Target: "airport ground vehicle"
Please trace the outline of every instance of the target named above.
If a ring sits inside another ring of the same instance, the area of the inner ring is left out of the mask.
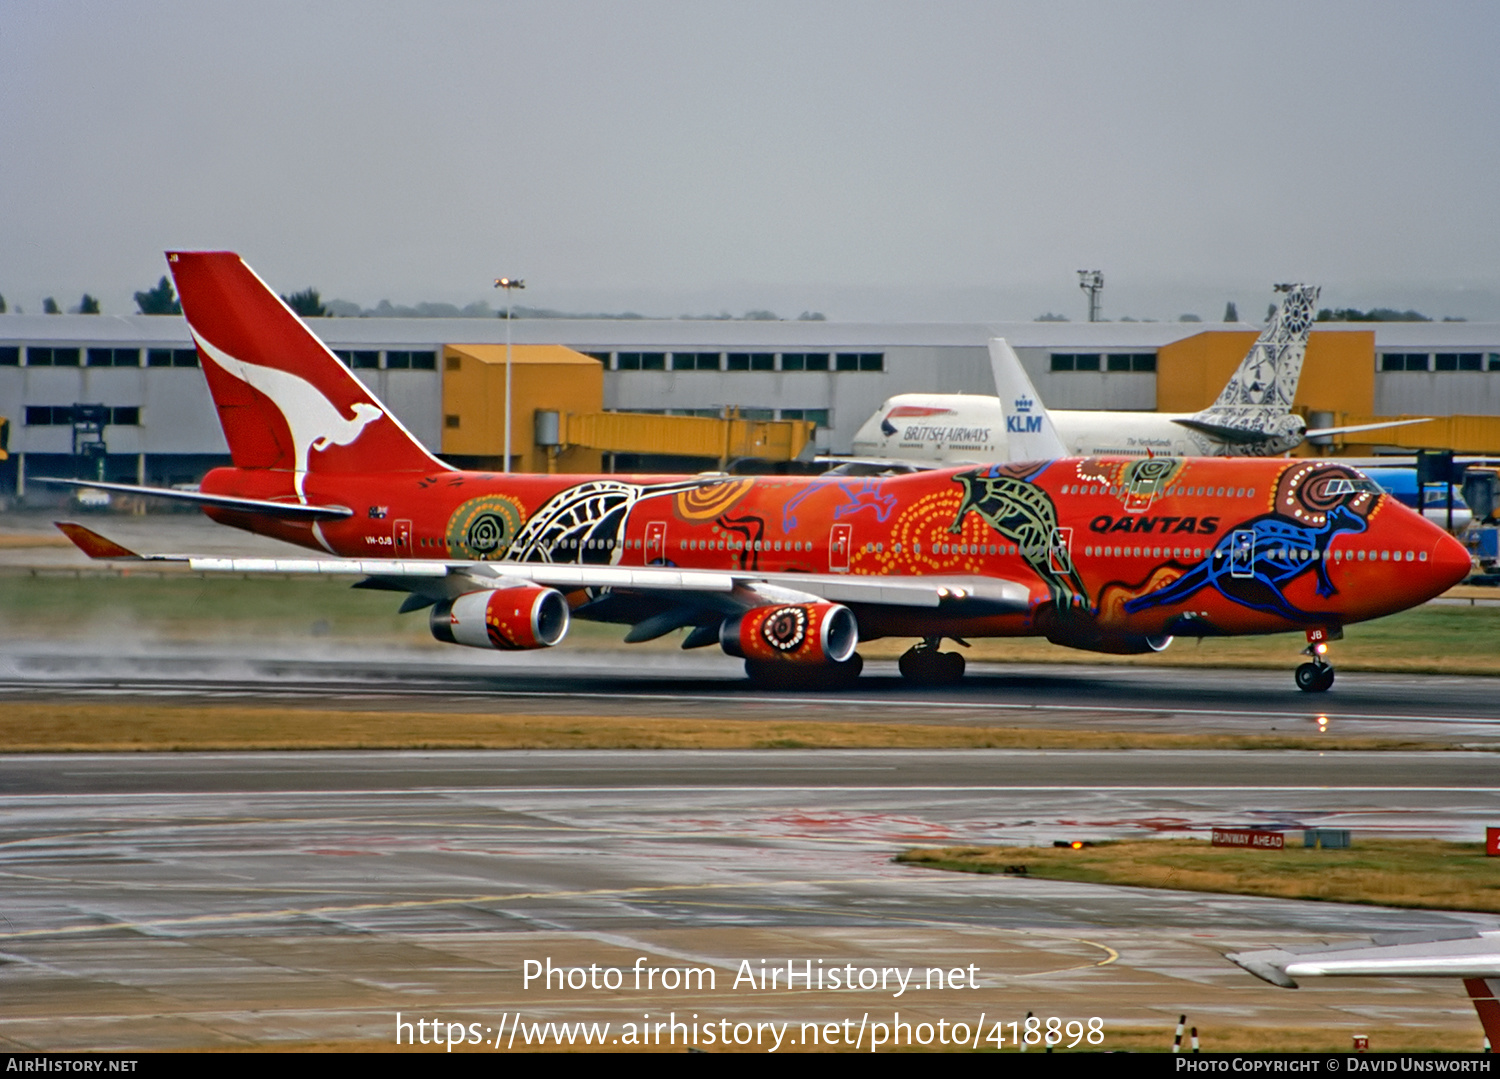
[[[684,648],[714,645],[745,659],[750,676],[775,685],[838,684],[859,675],[858,640],[894,636],[919,639],[900,664],[906,677],[931,684],[961,676],[962,657],[939,650],[943,640],[983,636],[1043,636],[1063,646],[1116,653],[1160,651],[1173,637],[1304,631],[1311,659],[1297,670],[1300,688],[1323,691],[1334,679],[1324,653],[1345,625],[1422,603],[1463,577],[1471,564],[1463,546],[1386,495],[1355,469],[1335,462],[1250,459],[1068,458],[880,477],[580,476],[458,472],[431,455],[233,252],[175,252],[168,257],[235,465],[208,473],[197,492],[89,485],[196,502],[216,521],[319,551],[322,558],[190,559],[194,568],[247,572],[364,574],[361,586],[407,593],[402,610],[430,609],[430,630],[442,641],[485,648],[526,649],[557,645],[574,617],[629,625],[629,642],[687,629]],[[141,557],[73,524],[64,530],[93,557]]]

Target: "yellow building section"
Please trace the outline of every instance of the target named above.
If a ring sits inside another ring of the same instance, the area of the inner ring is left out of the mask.
[[[1304,365],[1293,407],[1314,426],[1344,427],[1410,417],[1373,416],[1375,373],[1375,336],[1373,331],[1314,331],[1310,333]],[[1253,331],[1208,331],[1159,348],[1157,360],[1157,409],[1163,412],[1193,412],[1211,405],[1257,338]],[[1454,415],[1401,427],[1336,436],[1328,446],[1305,444],[1295,452],[1303,456],[1330,455],[1367,456],[1379,447],[1451,449],[1460,453],[1500,453],[1500,416]]]
[[[1367,456],[1374,452],[1375,447],[1396,447],[1406,449],[1450,449],[1459,454],[1500,454],[1500,417],[1480,415],[1453,415],[1428,419],[1424,422],[1372,432],[1354,433],[1344,436],[1344,443],[1335,447],[1335,452],[1350,456]],[[1412,417],[1381,417],[1365,415],[1339,415],[1334,422],[1335,426],[1353,425]]]
[[[815,425],[810,421],[775,421],[728,418],[668,416],[625,412],[598,412],[560,416],[560,440],[564,445],[589,446],[603,451],[636,453],[647,452],[718,458],[721,462],[744,456],[779,461],[795,459],[811,441]],[[672,449],[641,449],[667,446]]]
[[[812,440],[814,424],[808,421],[761,421],[603,411],[603,365],[597,360],[561,345],[512,345],[511,350],[511,453],[513,471],[600,472],[603,452],[711,458],[723,462],[744,456],[782,461],[796,458]],[[443,352],[443,421],[441,451],[444,455],[469,458],[478,467],[501,468],[504,454],[506,345],[446,345]],[[540,434],[547,445],[538,445],[538,416],[543,420]]]
[[[559,345],[515,345],[511,347],[511,450],[513,471],[547,471],[546,453],[536,445],[534,424],[536,411],[585,412],[603,409],[603,368],[600,361]],[[445,345],[443,352],[443,405],[442,454],[489,459],[490,467],[500,467],[504,458],[506,345]],[[593,472],[602,469],[598,450],[570,449],[558,453],[557,469],[568,472]]]
[[[1375,336],[1373,331],[1310,332],[1305,361],[1293,407],[1304,415],[1313,411],[1367,415],[1374,410]],[[1157,410],[1163,412],[1195,412],[1212,404],[1258,337],[1254,331],[1208,331],[1160,347],[1157,356]]]

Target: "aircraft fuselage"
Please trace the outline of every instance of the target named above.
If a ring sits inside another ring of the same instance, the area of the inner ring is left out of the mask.
[[[931,395],[909,394],[894,397],[856,433],[852,445],[852,457],[920,463],[994,463],[1008,460],[1008,435],[1026,432],[1028,422],[1040,430],[1042,414],[1006,414],[998,397],[979,395]],[[1195,421],[1200,414],[1080,410],[1048,410],[1053,426],[1070,455],[1082,457],[1101,456],[1148,457],[1276,456],[1293,448],[1302,441],[1301,417],[1290,416],[1286,435],[1234,446],[1192,429],[1179,421]]]
[[[996,636],[1039,634],[1108,652],[1113,644],[1166,636],[1264,633],[1358,622],[1418,604],[1461,578],[1470,565],[1464,548],[1346,465],[1315,461],[1094,457],[868,478],[503,475],[471,472],[306,474],[301,485],[309,502],[350,507],[353,517],[310,524],[217,509],[206,511],[218,521],[344,557],[499,561],[868,576],[1020,581],[1031,591],[1026,614],[888,609],[854,603],[863,638],[890,634]],[[204,492],[286,500],[294,488],[289,472],[219,468],[205,478]]]

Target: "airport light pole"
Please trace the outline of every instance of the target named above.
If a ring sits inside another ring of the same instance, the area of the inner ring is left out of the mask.
[[[1104,284],[1104,278],[1102,272],[1098,270],[1079,270],[1080,287],[1085,291],[1089,298],[1088,321],[1091,323],[1100,321],[1100,297]]]
[[[506,289],[506,350],[505,373],[504,460],[503,473],[511,472],[512,380],[512,290],[525,288],[525,283],[522,279],[502,277],[494,280],[494,287]]]

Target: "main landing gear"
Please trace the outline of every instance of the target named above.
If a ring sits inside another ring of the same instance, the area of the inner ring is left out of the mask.
[[[863,667],[863,658],[856,652],[845,662],[809,665],[751,660],[745,660],[746,674],[755,686],[766,689],[812,690],[839,690],[851,688],[856,684]]]
[[[931,686],[952,684],[961,680],[965,670],[965,659],[960,653],[939,651],[942,637],[929,637],[902,654],[898,662],[898,667],[903,677],[914,684]]]
[[[1311,660],[1298,666],[1294,676],[1297,687],[1304,692],[1315,693],[1325,692],[1333,685],[1335,677],[1334,669],[1324,658],[1327,651],[1328,641],[1342,639],[1341,627],[1307,629],[1308,645],[1304,652]]]

